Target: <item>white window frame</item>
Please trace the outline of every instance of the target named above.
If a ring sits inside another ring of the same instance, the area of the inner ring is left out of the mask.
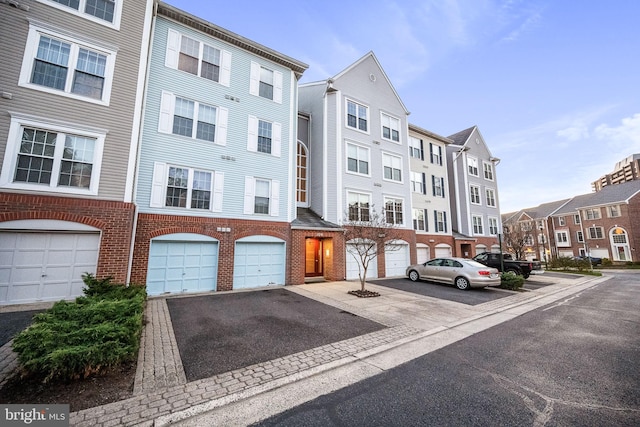
[[[485,196],[486,206],[492,207],[496,207],[497,205],[495,193],[495,190],[491,188],[485,188]]]
[[[381,111],[380,116],[381,123],[380,134],[382,139],[388,141],[395,143],[401,143],[401,138],[402,138],[400,129],[401,127],[401,121],[399,118],[395,117]],[[386,126],[389,130],[390,137],[384,137],[384,129]],[[397,132],[398,139],[393,139],[393,131]]]
[[[162,91],[161,96],[160,111],[159,115],[158,132],[173,135],[177,137],[188,138],[207,143],[211,143],[211,141],[196,138],[197,134],[197,125],[200,102],[184,97],[179,96],[179,98],[188,100],[194,102],[194,124],[191,137],[173,133],[173,124],[175,113],[175,101],[177,96],[170,92]],[[226,145],[227,137],[228,108],[206,104],[202,104],[207,106],[216,108],[216,115],[215,134],[213,143],[222,146]]]
[[[64,30],[53,29],[46,24],[38,25],[32,22],[29,26],[29,31],[25,47],[21,70],[18,82],[19,86],[96,104],[109,106],[116,58],[116,48],[98,44],[94,41],[82,40]],[[69,44],[71,48],[67,66],[67,73],[64,90],[61,90],[37,84],[31,82],[35,62],[41,35]],[[107,57],[104,74],[104,85],[102,89],[102,97],[98,99],[77,94],[71,92],[74,76],[78,61],[78,55],[80,47]]]
[[[107,130],[78,125],[65,122],[45,119],[35,116],[12,113],[5,153],[0,176],[0,188],[23,190],[30,190],[81,195],[98,195],[99,183],[101,174],[102,160]],[[66,186],[58,186],[60,166],[64,149],[64,138],[57,137],[51,181],[48,185],[24,182],[14,182],[15,175],[22,137],[22,130],[26,127],[55,132],[59,134],[70,134],[95,139],[94,150],[92,164],[91,182],[88,188],[82,188]]]
[[[422,194],[426,194],[426,177],[425,173],[410,171],[411,179],[411,191],[415,193]]]
[[[479,177],[478,160],[477,158],[467,156],[467,160],[468,172],[471,176]]]
[[[250,68],[250,94],[261,98],[262,99],[269,100],[282,105],[283,97],[283,73],[270,67],[264,66],[252,60]],[[273,98],[271,99],[260,96],[260,83],[261,69],[263,68],[272,72],[273,72]]]
[[[567,231],[561,230],[557,230],[556,233],[556,241],[558,245],[559,246],[566,247],[571,246],[570,236],[569,235]]]
[[[155,162],[153,171],[152,186],[150,197],[149,207],[153,208],[185,210],[191,210],[195,212],[204,212],[208,211],[215,212],[222,212],[223,206],[224,172],[216,171],[159,162]],[[186,203],[185,207],[173,206],[166,206],[169,171],[171,167],[188,170],[188,182]],[[210,200],[210,205],[208,209],[194,208],[191,207],[191,200],[193,192],[194,176],[196,171],[201,172],[210,173],[212,182],[209,190],[211,195]]]
[[[444,198],[445,196],[445,190],[444,177],[438,177],[434,175],[432,175],[432,193],[434,197],[440,197]]]
[[[167,37],[167,45],[165,57],[165,66],[189,75],[195,75],[206,81],[217,83],[224,86],[229,87],[230,85],[231,64],[232,54],[228,51],[221,48],[205,42],[200,39],[190,36],[185,35],[173,29],[169,29]],[[198,62],[198,70],[197,75],[178,69],[182,37],[187,37],[199,43]],[[205,45],[209,47],[220,51],[220,60],[218,81],[206,78],[201,76],[202,70],[202,64],[204,56],[204,49]]]
[[[476,235],[484,235],[483,217],[480,215],[472,215],[472,224],[473,234]]]
[[[382,164],[383,168],[382,173],[383,180],[386,181],[398,183],[403,183],[403,160],[401,156],[396,155],[388,153],[382,153]],[[391,178],[387,178],[385,172],[386,167],[391,170]],[[400,180],[394,178],[394,171],[399,170]]]
[[[346,191],[347,217],[347,221],[370,221],[372,213],[372,205],[371,203],[372,197],[371,193],[369,193],[358,191]],[[350,208],[350,199],[352,195],[357,196],[358,210],[357,218],[352,218]],[[366,200],[368,204],[367,208],[369,217],[368,219],[363,219],[361,206],[362,202],[361,198]]]
[[[123,0],[113,0],[114,4],[114,14],[112,22],[107,21],[86,12],[84,12],[86,5],[86,0],[79,0],[79,8],[77,9],[67,6],[51,0],[35,0],[41,3],[46,4],[52,7],[100,24],[118,30],[120,29],[121,17],[123,5]]]
[[[566,225],[566,221],[564,216],[560,216],[562,217],[558,217],[558,225],[560,226],[564,226]]]
[[[581,219],[580,214],[575,214],[573,215],[574,219],[574,224],[577,225],[581,224]]]
[[[494,172],[493,165],[492,163],[483,161],[483,175],[485,180],[494,181]]]
[[[481,205],[480,187],[478,185],[470,184],[469,189],[470,199],[470,203],[476,205]]]
[[[488,217],[488,225],[489,235],[498,235],[498,218],[494,217]]]
[[[447,212],[445,211],[438,211],[434,210],[434,231],[437,233],[446,233],[448,232],[447,221]]]
[[[256,116],[249,115],[248,120],[248,132],[247,149],[248,151],[264,155],[270,155],[274,157],[281,157],[282,141],[282,126],[279,122],[275,122],[256,117]],[[260,121],[272,123],[272,134],[271,153],[267,153],[258,151],[258,129]]]
[[[403,226],[405,222],[405,218],[406,216],[404,212],[405,208],[404,200],[402,198],[394,196],[385,196],[383,200],[384,208],[385,222],[390,224],[394,224],[399,226]],[[393,203],[394,210],[392,210],[393,222],[387,222],[387,216],[389,212],[387,210],[387,203],[389,202]],[[396,209],[396,204],[399,204],[400,210],[399,214],[401,215],[400,221],[397,217],[398,213]]]
[[[443,164],[442,146],[432,143],[430,143],[430,163],[442,166]],[[437,153],[436,151],[435,149],[437,149]]]
[[[371,170],[370,149],[364,146],[350,142],[345,142],[345,156],[346,160],[345,165],[345,172],[349,174],[371,177]],[[356,156],[357,170],[353,171],[349,169],[349,159],[353,157],[349,157],[349,147],[354,147],[356,150]],[[367,166],[367,173],[360,172],[360,162],[366,162]],[[364,159],[360,159],[360,154],[364,154]]]
[[[587,228],[588,236],[590,240],[595,240],[604,239],[605,235],[603,227],[599,226],[592,226]]]
[[[584,243],[584,235],[582,231],[578,230],[577,232],[576,230],[576,241],[580,243]]]
[[[370,116],[370,109],[368,106],[351,99],[346,98],[345,101],[345,126],[350,129],[359,132],[366,134],[370,134],[371,125]],[[350,103],[356,105],[356,126],[350,126],[348,118],[349,114],[348,111],[348,107]],[[359,115],[359,107],[364,107],[366,114],[365,122],[366,120],[366,130],[361,130],[358,123],[360,118]]]
[[[264,178],[251,176],[245,176],[244,208],[243,213],[247,215],[254,215],[262,217],[267,216],[279,216],[280,184],[278,180]],[[269,214],[259,213],[255,213],[256,182],[259,180],[269,182]]]
[[[584,210],[583,218],[587,220],[601,219],[601,209],[599,208],[592,208],[588,209]]]
[[[418,232],[429,232],[428,225],[428,213],[426,209],[420,209],[412,208],[412,221],[413,229]],[[422,216],[422,219],[419,217]]]
[[[416,159],[424,160],[424,144],[422,139],[416,138],[412,136],[409,136],[409,156]]]
[[[607,214],[609,218],[616,218],[621,216],[621,212],[620,207],[619,205],[610,205],[612,206],[607,206]]]

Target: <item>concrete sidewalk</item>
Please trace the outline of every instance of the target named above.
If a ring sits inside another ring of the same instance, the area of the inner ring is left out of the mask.
[[[148,321],[143,333],[133,398],[72,413],[69,422],[75,426],[165,425],[172,424],[199,425],[241,425],[256,421],[288,408],[273,404],[275,400],[294,406],[334,387],[342,387],[395,366],[544,305],[559,301],[608,279],[610,277],[569,276],[551,279],[543,275],[531,277],[528,281],[552,282],[556,284],[531,291],[518,293],[489,302],[473,306],[414,294],[368,283],[367,289],[379,292],[382,296],[374,298],[358,298],[347,294],[347,290],[358,289],[359,282],[330,282],[288,286],[287,290],[385,325],[386,329],[246,367],[205,379],[187,383],[165,298],[149,298],[146,313]],[[261,396],[268,396],[271,392],[292,394],[288,399],[267,398],[264,409],[260,404]],[[240,405],[244,401],[253,403],[239,412],[233,405]],[[320,379],[329,377],[333,379],[317,383]],[[367,361],[367,368],[361,366],[362,361]]]

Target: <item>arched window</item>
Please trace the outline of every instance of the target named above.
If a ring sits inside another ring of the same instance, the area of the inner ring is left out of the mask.
[[[308,207],[308,154],[307,147],[302,142],[298,141],[297,146],[297,175],[296,198],[298,206]]]
[[[631,253],[627,233],[623,228],[617,226],[610,230],[610,241],[613,254],[613,261],[631,261]]]

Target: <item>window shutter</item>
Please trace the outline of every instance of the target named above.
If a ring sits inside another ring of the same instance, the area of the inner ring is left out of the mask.
[[[427,194],[426,183],[426,175],[425,173],[421,173],[422,177],[423,190],[422,193],[426,195]]]
[[[427,232],[429,231],[428,222],[428,210],[426,209],[424,209],[424,224],[425,232]]]
[[[445,198],[445,193],[444,182],[444,178],[442,177],[441,176],[440,181],[442,192],[442,198]]]
[[[434,210],[433,212],[434,218],[434,230],[435,232],[439,232],[438,220],[437,211]]]
[[[245,176],[245,182],[244,203],[244,207],[243,214],[254,214],[255,192],[255,179],[250,176]]]
[[[217,171],[214,174],[214,181],[212,210],[216,212],[221,212],[223,207],[223,199],[224,177],[224,173]]]
[[[253,152],[257,152],[258,137],[257,133],[258,127],[258,121],[257,117],[250,115],[248,119],[248,135],[247,150]]]
[[[280,186],[278,180],[272,180],[271,183],[270,208],[269,206],[270,216],[279,216],[279,204]]]
[[[159,118],[158,132],[165,133],[172,133],[173,117],[174,108],[175,104],[175,97],[171,92],[162,91],[161,98],[161,102]]]
[[[260,64],[253,62],[251,62],[250,77],[250,94],[254,95],[259,96],[259,91],[260,69]]]
[[[226,145],[227,139],[227,131],[228,113],[228,109],[223,107],[217,107],[217,121],[216,128],[215,143],[219,145]]]
[[[423,162],[424,160],[424,144],[422,139],[420,139],[420,157]]]
[[[442,147],[440,146],[438,146],[438,150],[439,156],[438,164],[440,165],[444,164],[442,162],[443,157],[442,156]]]
[[[432,177],[432,188],[433,196],[437,196],[436,195],[435,180],[436,178],[433,174]]]
[[[276,157],[281,157],[281,152],[282,128],[281,124],[277,122],[272,122],[272,150],[271,154]]]
[[[180,48],[181,35],[176,31],[172,29],[168,30],[167,46],[165,60],[165,66],[170,68],[177,69],[178,67],[178,63]]]
[[[444,230],[442,231],[447,232],[447,216],[446,211],[443,211],[443,215],[444,229]]]
[[[231,53],[225,50],[221,50],[221,59],[220,70],[219,83],[229,88],[230,84],[231,60]]]
[[[166,178],[166,170],[167,166],[165,163],[155,162],[152,180],[152,184],[149,207],[163,207],[164,205],[163,201],[165,192]]]
[[[283,80],[283,76],[282,72],[274,71],[274,84],[273,101],[279,104],[282,104]]]
[[[429,144],[430,152],[430,159],[429,159],[432,164],[433,162],[433,143],[431,143]]]

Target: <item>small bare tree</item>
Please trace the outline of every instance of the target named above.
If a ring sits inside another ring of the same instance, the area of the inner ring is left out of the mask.
[[[503,239],[505,244],[514,254],[516,259],[524,259],[526,246],[529,246],[532,239],[533,223],[530,221],[518,221],[512,220],[507,222],[503,226]]]
[[[370,264],[379,254],[400,249],[400,247],[397,243],[401,238],[401,233],[399,228],[394,222],[399,222],[397,216],[394,221],[393,213],[382,215],[378,213],[372,208],[367,208],[364,212],[361,208],[356,216],[350,207],[350,212],[347,216],[347,220],[343,224],[345,231],[345,237],[347,252],[353,256],[357,263],[361,288],[361,292],[366,292],[365,288],[367,273]]]

